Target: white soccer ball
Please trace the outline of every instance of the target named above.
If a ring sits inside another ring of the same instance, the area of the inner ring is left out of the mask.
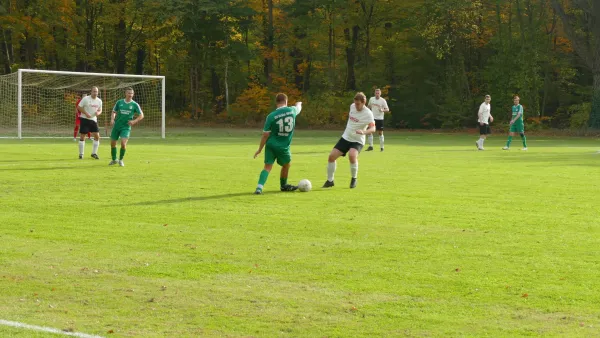
[[[311,190],[312,186],[311,182],[307,179],[302,179],[298,184],[298,189],[303,192],[307,192]]]

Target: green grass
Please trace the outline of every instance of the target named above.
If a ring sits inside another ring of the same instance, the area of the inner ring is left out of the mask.
[[[0,319],[114,337],[280,336],[301,337],[448,336],[600,336],[599,292],[600,192],[600,141],[589,139],[530,138],[528,153],[518,151],[518,137],[510,153],[500,150],[506,137],[497,135],[486,143],[487,152],[475,151],[475,136],[407,133],[386,133],[386,152],[361,153],[358,188],[350,191],[347,159],[339,160],[335,188],[329,191],[319,188],[325,180],[327,155],[341,133],[297,131],[293,147],[292,183],[306,177],[313,182],[313,192],[278,193],[278,169],[271,174],[263,196],[252,195],[263,161],[252,159],[260,134],[248,131],[215,130],[172,136],[166,140],[131,139],[124,167],[108,167],[108,141],[101,143],[100,162],[89,158],[91,144],[87,144],[85,161],[77,160],[77,144],[69,140],[0,140]],[[0,336],[35,337],[54,336],[0,326]]]

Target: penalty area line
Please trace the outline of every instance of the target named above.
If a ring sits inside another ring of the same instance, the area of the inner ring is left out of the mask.
[[[68,336],[84,338],[102,338],[104,337],[75,332],[71,332],[65,331],[58,329],[33,325],[17,322],[4,320],[0,319],[0,325],[5,326],[36,331],[41,332],[45,332],[63,335]]]

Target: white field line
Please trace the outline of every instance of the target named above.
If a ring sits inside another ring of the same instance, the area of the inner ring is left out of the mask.
[[[104,338],[100,336],[86,334],[82,333],[73,332],[69,332],[53,328],[31,325],[27,324],[18,322],[4,320],[0,319],[0,325],[6,326],[23,329],[31,330],[41,332],[47,332],[61,335],[77,337],[84,338]]]

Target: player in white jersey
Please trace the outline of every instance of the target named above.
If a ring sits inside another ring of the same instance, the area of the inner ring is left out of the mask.
[[[99,159],[97,153],[99,146],[100,137],[99,132],[99,128],[97,122],[97,116],[101,115],[102,111],[102,101],[98,96],[99,88],[94,86],[91,90],[91,95],[82,98],[77,108],[81,113],[80,131],[79,152],[79,159],[83,159],[85,144],[85,136],[89,131],[94,138],[91,158]]]
[[[351,179],[350,188],[355,188],[357,183],[358,163],[358,156],[365,143],[365,135],[369,135],[375,132],[375,122],[372,111],[366,105],[366,97],[361,91],[355,95],[354,102],[350,107],[347,125],[343,135],[334,147],[329,155],[327,170],[327,180],[322,188],[334,187],[334,176],[336,169],[336,160],[341,156],[349,154],[349,158],[351,173]]]
[[[381,90],[376,88],[375,92],[375,96],[369,99],[368,106],[373,113],[375,122],[376,129],[379,135],[380,143],[380,148],[382,152],[384,149],[384,138],[383,134],[384,124],[384,115],[389,112],[389,108],[385,99],[381,97]],[[368,136],[369,146],[366,151],[373,151],[373,135],[371,134]]]
[[[480,126],[480,137],[478,141],[476,141],[476,145],[478,150],[484,150],[483,144],[487,137],[487,135],[491,134],[491,129],[489,125],[494,120],[491,114],[491,96],[486,94],[485,100],[480,106],[478,113],[478,122]]]

